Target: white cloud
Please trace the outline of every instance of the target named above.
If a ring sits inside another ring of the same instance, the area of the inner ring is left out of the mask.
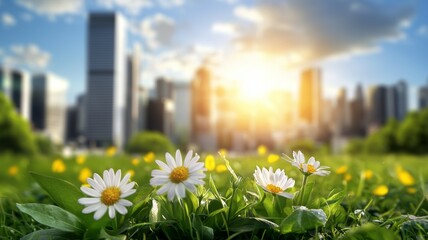
[[[176,6],[180,6],[184,4],[184,0],[158,0],[159,5],[165,8],[176,7]]]
[[[4,57],[4,63],[7,65],[18,66],[22,66],[27,67],[31,69],[43,69],[48,65],[51,58],[51,55],[47,52],[41,49],[35,44],[30,44],[26,45],[13,45],[10,49],[10,54]]]
[[[255,8],[253,8],[241,5],[242,6],[237,6],[234,10],[234,14],[238,17],[248,21],[255,22],[261,22],[263,19],[263,17],[261,13]]]
[[[41,15],[46,15],[51,18],[53,18],[58,15],[78,13],[83,5],[83,0],[17,0],[17,3],[31,11]]]
[[[420,35],[424,35],[422,36],[428,35],[428,27],[424,25],[422,26],[420,26],[417,31],[417,33]]]
[[[235,25],[234,25],[230,23],[223,22],[213,23],[211,30],[216,33],[219,33],[229,35],[233,35],[236,33],[236,29]]]
[[[7,13],[3,13],[1,18],[2,22],[3,25],[6,26],[12,26],[16,24],[16,20],[15,19],[11,14]]]
[[[358,54],[376,51],[380,51],[380,42],[385,41],[398,41],[406,38],[404,29],[410,25],[414,14],[414,8],[406,5],[388,5],[366,0],[360,0],[357,4],[353,1],[331,0],[327,1],[311,0],[302,1],[298,0],[279,1],[271,0],[260,0],[256,6],[252,8],[242,6],[235,8],[235,14],[240,18],[251,21],[239,25],[237,29],[239,32],[235,42],[246,50],[259,51],[275,55],[287,56],[289,63],[303,63],[321,59],[347,55]]]
[[[131,26],[131,31],[135,33],[139,34],[145,39],[147,44],[149,48],[154,49],[164,46],[170,45],[172,42],[176,28],[175,23],[173,19],[166,16],[158,13],[158,14],[148,17],[144,19],[139,23],[135,26]]]
[[[115,7],[118,7],[123,9],[129,13],[135,15],[139,13],[142,9],[152,7],[153,5],[153,1],[151,0],[97,0],[97,3],[102,6],[111,9]]]

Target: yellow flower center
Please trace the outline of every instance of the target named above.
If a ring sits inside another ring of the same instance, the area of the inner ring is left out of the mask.
[[[307,173],[310,173],[311,174],[315,172],[316,170],[314,166],[310,164],[307,164]],[[303,171],[303,164],[301,164],[300,167]]]
[[[117,187],[108,187],[102,192],[101,197],[101,202],[106,205],[109,206],[114,204],[119,201],[121,193],[120,189]]]
[[[170,180],[174,183],[179,183],[185,181],[189,176],[189,172],[187,168],[182,166],[174,168],[170,174]]]
[[[272,184],[268,184],[266,187],[269,192],[270,190],[270,192],[275,194],[279,193],[283,191],[281,188]]]

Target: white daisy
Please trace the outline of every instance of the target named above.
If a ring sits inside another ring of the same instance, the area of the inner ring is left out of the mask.
[[[116,211],[124,216],[128,212],[126,207],[132,206],[132,203],[124,198],[128,197],[137,191],[133,189],[135,182],[128,183],[131,174],[126,174],[122,180],[121,177],[121,170],[119,170],[115,173],[113,169],[108,170],[110,171],[104,170],[102,179],[97,173],[94,174],[94,178],[87,178],[87,181],[92,188],[81,186],[80,190],[90,197],[81,198],[77,201],[86,207],[81,211],[85,214],[95,212],[94,219],[98,220],[106,213],[107,209],[109,217],[113,219]]]
[[[257,166],[255,171],[253,175],[255,179],[257,184],[267,191],[287,198],[293,198],[294,195],[289,193],[285,192],[285,190],[294,186],[295,180],[286,176],[284,170],[277,169],[274,173],[272,167],[269,168],[269,172],[265,167],[261,169]]]
[[[196,189],[195,185],[203,185],[205,181],[201,180],[205,177],[204,171],[206,171],[202,162],[198,162],[199,158],[197,154],[193,157],[193,152],[189,151],[186,156],[183,163],[181,152],[177,149],[175,159],[168,153],[166,153],[166,163],[159,160],[155,160],[161,169],[159,170],[153,170],[151,174],[152,176],[150,183],[153,186],[161,186],[157,193],[160,195],[167,192],[168,200],[173,201],[175,197],[177,198],[184,198],[186,194],[185,191],[186,189],[193,193]]]
[[[328,171],[326,169],[330,168],[326,166],[320,166],[320,162],[316,161],[314,157],[310,157],[307,163],[305,163],[305,159],[304,154],[300,151],[297,152],[297,153],[293,151],[293,159],[289,158],[290,159],[286,161],[288,161],[294,166],[299,169],[302,173],[308,176],[313,174],[321,176],[325,176],[331,173]]]

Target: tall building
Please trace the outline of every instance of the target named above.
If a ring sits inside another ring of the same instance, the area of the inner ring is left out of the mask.
[[[404,80],[400,80],[397,84],[395,84],[390,88],[389,93],[388,110],[389,111],[388,115],[400,121],[404,119],[407,113],[408,108],[407,91],[407,85],[405,81]]]
[[[191,124],[191,91],[190,84],[186,82],[176,82],[174,85],[174,97],[173,101],[175,104],[175,120],[174,125],[175,131],[175,135],[174,139],[177,144],[182,145],[188,144],[190,140]]]
[[[421,109],[428,108],[428,82],[425,86],[421,86],[419,89],[418,94],[418,108]]]
[[[127,74],[126,97],[126,121],[125,130],[126,132],[125,137],[125,141],[129,141],[129,140],[134,134],[138,132],[139,105],[139,99],[138,95],[139,93],[140,71],[140,45],[136,44],[133,51],[131,55],[128,56],[127,63]]]
[[[49,137],[54,142],[60,144],[64,142],[67,111],[66,95],[68,87],[68,83],[65,79],[50,73],[38,74],[32,76],[32,107],[31,111],[32,115],[31,118],[35,129]]]
[[[350,111],[347,96],[346,90],[345,88],[341,88],[338,95],[336,105],[335,118],[336,122],[335,129],[336,133],[343,136],[344,135],[348,135],[349,131],[351,118],[350,115]]]
[[[364,95],[362,86],[359,83],[356,88],[355,95],[354,99],[350,102],[350,122],[351,134],[355,136],[364,136],[366,131],[366,125],[367,121],[366,116],[366,112],[364,99]]]
[[[156,98],[159,99],[174,99],[174,83],[169,80],[163,77],[159,77],[156,81]]]
[[[174,135],[174,104],[172,100],[168,99],[150,99],[147,108],[147,130],[160,132],[166,136],[170,139],[173,139]]]
[[[138,131],[143,131],[147,129],[147,109],[149,101],[149,91],[146,89],[140,86],[139,88],[138,101],[139,112],[138,127]]]
[[[77,130],[78,134],[79,142],[85,142],[85,139],[83,139],[85,135],[86,123],[86,113],[87,115],[86,106],[86,95],[82,94],[77,97],[76,107],[77,115]]]
[[[386,123],[388,119],[388,87],[381,85],[379,86],[375,86],[370,88],[369,93],[369,123],[368,127],[370,132],[378,129]]]
[[[206,67],[202,67],[198,69],[192,82],[191,91],[191,117],[192,139],[202,150],[209,151],[217,151],[217,142],[215,130],[214,102],[214,91],[211,73]]]
[[[103,146],[114,145],[120,149],[123,147],[125,134],[126,90],[126,23],[124,18],[120,15],[116,13],[91,13],[89,17],[88,34],[87,65],[87,83],[86,106],[87,110],[86,119],[86,137],[90,146]]]
[[[306,124],[306,127],[314,138],[318,137],[321,132],[322,118],[322,93],[321,70],[316,68],[311,68],[303,71],[301,74],[299,97],[299,120]]]
[[[17,112],[23,117],[28,120],[30,120],[30,112],[31,108],[30,104],[31,98],[31,86],[30,77],[28,73],[24,71],[13,69],[4,68],[0,68],[0,91],[10,99],[14,106]]]
[[[76,142],[77,142],[78,138],[78,112],[77,107],[76,105],[72,105],[67,107],[67,111],[66,130],[66,134],[65,141],[69,143]]]

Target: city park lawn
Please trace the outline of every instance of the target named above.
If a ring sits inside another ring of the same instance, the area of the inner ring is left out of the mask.
[[[314,156],[324,166],[330,166],[331,174],[326,176],[309,175],[307,186],[311,188],[305,205],[309,208],[319,208],[329,201],[333,201],[336,195],[341,195],[339,212],[326,212],[328,220],[327,225],[331,228],[318,231],[327,238],[337,238],[350,233],[371,228],[390,229],[394,236],[413,237],[425,234],[428,229],[428,201],[427,186],[428,172],[426,168],[428,161],[428,156],[392,155],[360,155],[356,156],[346,155],[327,155],[322,154]],[[131,173],[131,179],[137,183],[140,188],[151,190],[149,182],[152,169],[158,169],[155,159],[164,160],[166,156],[150,154],[143,156],[132,156],[107,151],[102,155],[75,156],[67,158],[53,157],[49,158],[40,156],[31,158],[21,156],[1,155],[0,182],[0,236],[7,238],[18,238],[37,230],[45,228],[27,215],[20,213],[15,203],[53,203],[47,194],[37,183],[30,172],[51,176],[67,181],[78,187],[86,183],[86,178],[110,168]],[[255,154],[246,156],[229,156],[226,152],[226,157],[239,179],[243,179],[251,185],[256,166],[285,169],[286,175],[296,180],[296,186],[287,192],[296,193],[302,184],[303,175],[278,153]],[[208,169],[205,188],[210,188],[208,183],[211,176],[219,193],[227,199],[233,185],[234,178],[225,165],[225,160],[218,154],[209,154],[201,153],[201,161],[205,161],[205,165]],[[419,232],[411,228],[411,233],[402,227],[404,222],[416,219],[413,215],[422,217],[423,224],[416,225],[422,228]],[[308,231],[296,236],[305,238],[315,236],[317,232],[312,230],[308,236]],[[237,235],[238,238],[246,238],[253,235]],[[296,204],[284,199],[290,207]],[[229,235],[219,235],[214,231],[216,238]],[[129,236],[129,231],[124,234]]]

